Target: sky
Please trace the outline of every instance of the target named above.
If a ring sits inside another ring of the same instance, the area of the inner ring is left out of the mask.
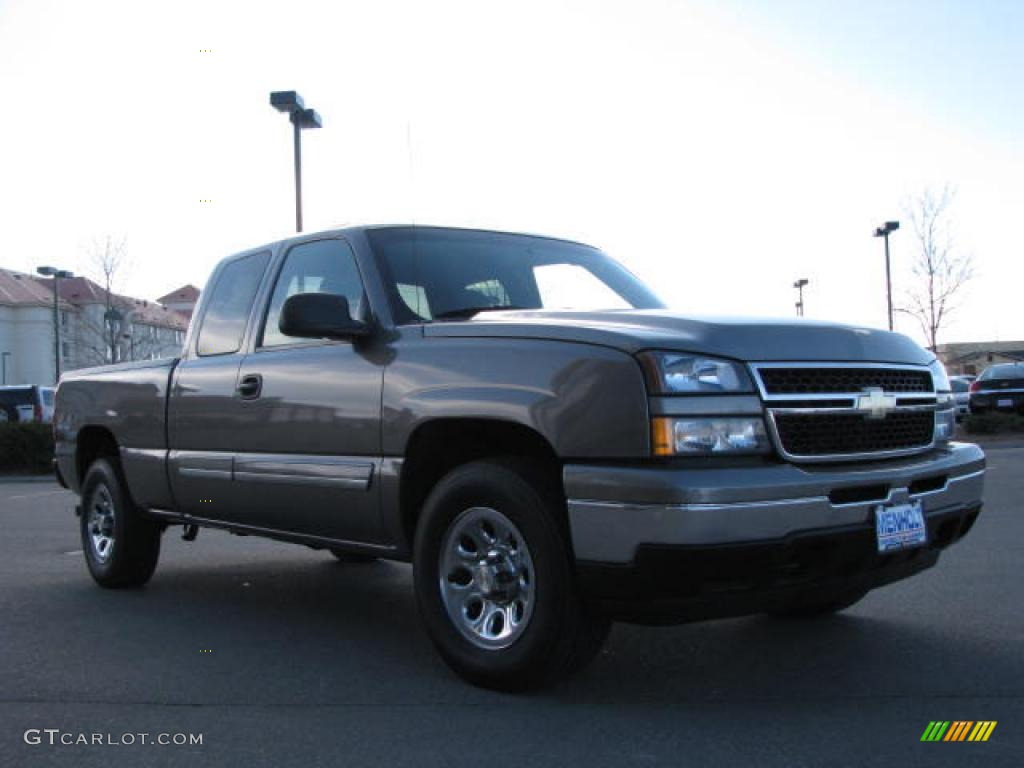
[[[909,268],[916,249],[905,206],[927,187],[956,189],[950,220],[958,247],[973,256],[976,274],[939,341],[1024,339],[1020,294],[1024,271],[1019,219],[1024,206],[1024,3],[1015,0],[697,1],[401,2],[75,2],[0,0],[0,266],[27,271],[45,263],[89,274],[88,245],[108,235],[124,239],[131,262],[117,289],[150,300],[190,281],[201,287],[218,258],[290,234],[294,226],[291,127],[268,103],[269,91],[295,89],[323,116],[324,128],[303,133],[305,230],[374,223],[444,224],[533,232],[581,240],[601,247],[649,283],[671,307],[695,314],[793,316],[796,280],[807,277],[806,316],[882,328],[886,322],[883,249],[872,230],[888,218],[905,222],[891,240],[896,304],[915,283]],[[923,340],[914,320],[898,315],[896,328]]]

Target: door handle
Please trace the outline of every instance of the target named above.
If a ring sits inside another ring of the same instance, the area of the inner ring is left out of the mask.
[[[259,374],[248,374],[242,377],[236,389],[237,394],[243,399],[255,399],[259,397],[261,393],[262,383],[262,376]]]

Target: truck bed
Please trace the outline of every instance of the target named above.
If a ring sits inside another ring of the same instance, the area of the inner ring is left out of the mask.
[[[75,453],[78,440],[101,439],[104,430],[111,434],[116,443],[134,501],[143,506],[166,507],[172,503],[166,473],[167,439],[167,399],[171,377],[180,358],[165,358],[156,360],[135,362],[71,371],[63,376],[56,392],[54,426],[58,469],[69,487],[78,492],[81,479],[81,468],[76,466]]]

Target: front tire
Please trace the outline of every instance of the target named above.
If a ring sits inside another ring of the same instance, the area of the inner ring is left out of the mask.
[[[145,584],[153,574],[159,557],[161,529],[158,523],[143,517],[141,510],[133,504],[116,460],[99,459],[88,468],[82,489],[82,511],[80,519],[81,539],[86,562],[91,575],[100,586],[107,588],[136,587]]]
[[[511,692],[547,686],[579,669],[595,655],[608,635],[609,621],[589,613],[578,591],[564,521],[564,502],[537,468],[524,461],[477,461],[455,469],[438,483],[426,502],[417,527],[414,548],[414,583],[418,606],[427,631],[443,659],[460,676],[478,686]]]

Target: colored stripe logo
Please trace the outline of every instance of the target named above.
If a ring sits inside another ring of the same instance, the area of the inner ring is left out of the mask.
[[[968,741],[977,742],[988,741],[998,721],[930,721],[921,737],[920,741],[954,741],[959,742]]]

